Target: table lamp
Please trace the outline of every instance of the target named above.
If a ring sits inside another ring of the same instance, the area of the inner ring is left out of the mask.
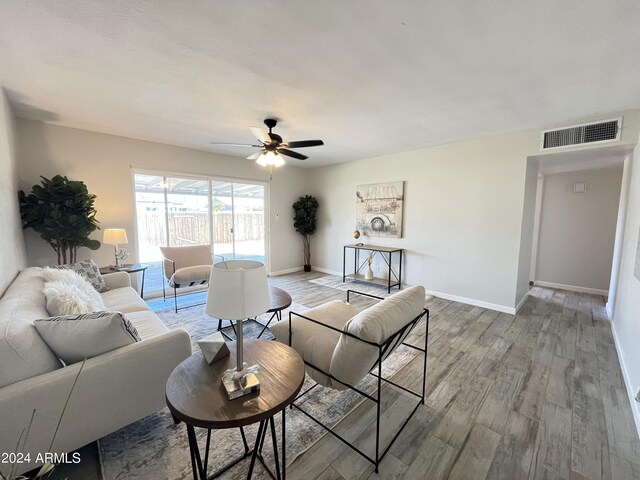
[[[223,383],[231,400],[260,390],[259,381],[255,373],[247,371],[247,367],[243,360],[243,320],[266,312],[270,307],[270,298],[265,265],[261,262],[246,260],[234,260],[215,263],[212,268],[207,300],[205,311],[208,315],[223,320],[235,320],[236,324],[237,346],[236,344],[237,360],[236,369],[227,370],[223,376]]]
[[[122,228],[114,228],[110,229],[105,229],[103,236],[103,244],[110,244],[114,245],[115,264],[115,268],[121,268],[120,260],[121,256],[121,252],[118,247],[119,244],[124,244],[128,243],[126,232],[126,230]]]

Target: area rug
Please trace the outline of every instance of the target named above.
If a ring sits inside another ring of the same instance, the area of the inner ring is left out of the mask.
[[[364,281],[347,278],[344,283],[341,276],[331,275],[327,275],[311,280],[308,282],[328,287],[338,289],[343,291],[352,290],[385,298],[399,291],[397,287],[391,287],[391,293],[387,293],[387,287],[382,285],[374,284]],[[427,301],[433,297],[427,294],[425,301]]]
[[[138,480],[151,478],[163,480],[179,480],[192,477],[191,464],[185,425],[175,425],[168,410],[164,409],[99,440],[105,480]],[[337,391],[317,386],[300,402],[306,410],[327,425],[334,426],[350,412],[364,401],[362,397],[352,391]],[[318,441],[327,432],[296,409],[287,410],[286,444],[288,465]],[[196,352],[196,341],[214,331],[218,321],[204,314],[204,306],[176,312],[170,309],[156,313],[171,328],[181,326],[189,331]],[[238,429],[213,431],[210,464],[210,470],[219,468],[243,451]],[[388,377],[396,373],[416,356],[415,350],[401,346],[383,363],[383,374]],[[234,479],[246,475],[247,464],[243,462],[219,478]],[[374,392],[376,387],[375,377],[367,376],[358,387],[369,393]],[[273,465],[272,445],[267,439],[263,453],[268,464]],[[246,322],[245,336],[251,335],[250,331],[258,332],[262,327],[256,322]],[[255,439],[257,429],[255,425],[245,429],[250,445]],[[271,478],[259,465],[254,472],[254,479]],[[204,448],[206,430],[198,430],[199,444]],[[308,308],[295,303],[289,308],[300,313]],[[281,433],[280,414],[276,422],[278,440]],[[315,383],[307,377],[303,391]],[[270,316],[260,316],[259,321],[265,324]],[[271,338],[268,333],[262,338]],[[284,311],[283,319],[288,317]]]

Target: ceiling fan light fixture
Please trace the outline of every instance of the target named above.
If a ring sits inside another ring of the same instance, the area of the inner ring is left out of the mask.
[[[281,155],[277,154],[276,152],[270,151],[266,151],[260,155],[256,161],[256,163],[264,167],[271,166],[279,167],[284,165],[285,162]]]

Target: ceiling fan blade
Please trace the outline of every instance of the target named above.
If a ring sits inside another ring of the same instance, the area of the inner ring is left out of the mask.
[[[261,151],[256,152],[251,155],[247,157],[246,158],[250,160],[255,160],[259,158],[263,153],[262,149]]]
[[[249,129],[256,138],[262,142],[262,143],[267,144],[271,143],[271,140],[268,133],[257,127],[249,127]]]
[[[284,148],[278,148],[277,151],[280,154],[284,155],[300,160],[306,160],[308,157],[304,155],[298,153]]]
[[[300,148],[307,147],[320,146],[325,144],[322,140],[306,140],[304,141],[297,141],[287,142],[286,144],[287,148]]]
[[[216,142],[209,142],[213,145],[225,146],[240,147],[255,147],[259,148],[263,146],[262,145],[242,144],[236,143]]]

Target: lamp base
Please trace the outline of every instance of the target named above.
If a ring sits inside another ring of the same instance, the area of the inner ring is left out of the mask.
[[[223,383],[229,399],[231,400],[260,391],[260,383],[258,377],[253,373],[248,373],[237,381],[233,380],[230,376],[223,376]]]

